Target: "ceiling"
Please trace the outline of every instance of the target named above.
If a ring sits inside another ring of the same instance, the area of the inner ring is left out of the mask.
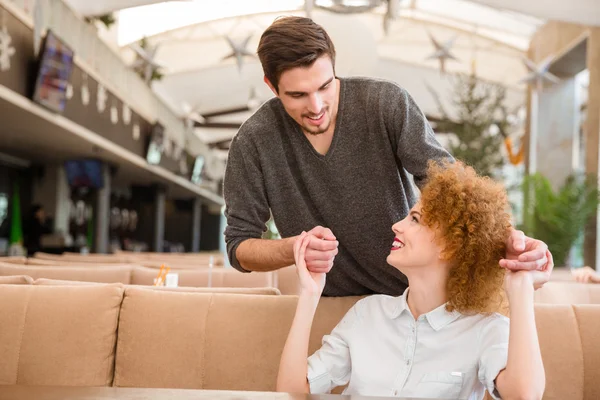
[[[568,2],[552,2],[545,0],[471,0],[471,2],[488,6],[498,10],[507,10],[546,20],[550,19],[587,25],[600,26],[600,11],[597,0],[572,0]],[[72,8],[81,14],[87,16],[100,15],[133,7],[166,2],[165,0],[97,0],[93,1],[85,0],[65,0]],[[209,3],[215,5],[207,0],[198,0],[197,2]],[[223,4],[229,1],[223,0]],[[409,3],[409,1],[404,1],[403,3]],[[353,3],[360,3],[358,0]],[[319,3],[328,3],[322,1]]]
[[[102,36],[118,48],[127,64],[133,62],[135,54],[127,45],[147,36],[151,46],[157,46],[154,61],[162,66],[163,79],[152,84],[153,89],[181,117],[202,120],[200,116],[214,115],[204,121],[210,124],[196,129],[194,135],[205,143],[222,146],[238,131],[236,127],[251,114],[256,105],[273,95],[262,81],[263,73],[256,57],[245,56],[240,69],[234,58],[223,59],[232,51],[227,38],[239,42],[248,38],[247,51],[254,53],[261,34],[278,15],[306,15],[309,8],[312,18],[324,26],[332,37],[337,49],[336,71],[339,76],[365,75],[394,80],[410,92],[427,115],[436,116],[438,109],[429,89],[434,88],[452,115],[452,75],[475,73],[481,80],[501,83],[509,88],[509,105],[516,106],[524,102],[524,86],[519,81],[527,73],[522,60],[536,29],[549,19],[600,26],[600,10],[597,0],[573,0],[567,3],[542,0],[317,0],[222,0],[218,2],[199,0],[161,2],[150,0],[66,0],[71,7],[83,15],[97,15],[118,10],[118,25]],[[446,74],[441,74],[438,61],[426,59],[435,51],[430,36],[442,43],[453,40],[451,52],[459,60],[446,62]],[[334,5],[355,5],[359,3],[369,5],[367,13],[341,14],[326,9]],[[397,6],[392,19],[388,19],[388,4]]]

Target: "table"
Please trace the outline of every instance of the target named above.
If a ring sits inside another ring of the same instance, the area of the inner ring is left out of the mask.
[[[329,395],[294,394],[269,392],[224,391],[202,390],[164,389],[101,387],[61,387],[39,386],[26,386],[16,385],[4,386],[0,385],[0,400],[137,400],[144,400],[148,399],[157,400],[275,400],[389,400],[393,399],[385,397],[376,397]],[[407,399],[393,398],[394,400],[411,400]]]

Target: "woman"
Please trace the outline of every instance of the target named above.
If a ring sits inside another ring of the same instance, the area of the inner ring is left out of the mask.
[[[295,243],[295,259],[302,287],[294,320],[282,355],[277,384],[277,391],[325,393],[337,386],[348,385],[344,394],[457,399],[483,399],[485,389],[496,399],[540,399],[546,383],[535,324],[533,302],[533,290],[545,281],[544,271],[512,271],[501,268],[498,263],[505,252],[505,242],[510,226],[506,194],[502,186],[489,179],[477,176],[473,169],[458,163],[440,165],[430,164],[427,183],[422,191],[421,199],[405,219],[392,226],[395,237],[387,262],[407,276],[410,286],[401,297],[374,295],[358,301],[330,334],[324,337],[322,347],[307,359],[308,342],[313,319],[326,276],[306,270],[304,255],[310,235],[303,233]],[[495,312],[502,301],[502,290],[510,306],[511,320]]]

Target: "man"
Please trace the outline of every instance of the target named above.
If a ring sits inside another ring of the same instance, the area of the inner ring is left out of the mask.
[[[264,80],[277,97],[267,102],[245,122],[231,144],[224,183],[227,225],[225,232],[228,253],[232,266],[241,271],[268,271],[294,264],[293,245],[296,235],[308,230],[315,238],[306,249],[307,268],[314,272],[327,272],[327,281],[323,294],[327,296],[359,295],[376,293],[401,295],[407,286],[406,278],[385,262],[394,238],[390,226],[402,219],[417,200],[408,174],[413,174],[417,186],[423,184],[428,161],[452,157],[436,140],[433,132],[425,117],[408,93],[392,82],[363,78],[337,78],[335,74],[335,48],[325,30],[308,18],[288,17],[276,20],[262,35],[257,52],[265,74]],[[552,266],[544,243],[526,237],[515,230],[508,240],[507,260],[500,261],[503,267],[519,269],[543,269],[549,277]],[[283,240],[264,240],[260,237],[271,214]]]

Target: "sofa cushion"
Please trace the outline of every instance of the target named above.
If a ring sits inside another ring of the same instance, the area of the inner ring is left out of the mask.
[[[11,276],[0,276],[0,284],[31,284],[33,283],[33,279],[29,276],[23,275],[15,275]]]
[[[127,266],[109,266],[100,268],[78,267],[27,266],[21,266],[6,264],[0,264],[0,276],[13,275],[30,275],[33,279],[44,278],[77,281],[85,281],[107,283],[118,283],[129,284],[131,279],[131,267]]]
[[[123,294],[123,287],[119,284],[112,285],[66,286],[0,285],[0,361],[0,384],[71,386],[107,386],[112,384],[114,368],[114,351],[116,342],[118,317]]]
[[[599,382],[600,374],[600,346],[598,342],[598,335],[600,332],[600,305],[574,305],[573,308],[578,324],[583,354],[584,368],[584,382],[585,382],[583,399],[600,399],[600,386]]]
[[[206,338],[206,323],[212,295],[201,293],[183,293],[151,290],[129,287],[125,291],[119,322],[119,334],[117,343],[114,386],[134,387],[195,388],[199,389],[203,387],[204,357]]]
[[[535,316],[540,346],[546,374],[546,390],[544,400],[566,399],[575,400],[583,400],[584,376],[584,362],[582,354],[582,345],[576,316],[571,305],[557,305],[535,304]]]
[[[125,292],[120,319],[114,386],[211,389],[234,390],[274,390],[279,358],[290,326],[296,301],[294,297],[172,292],[128,287]]]
[[[256,391],[274,391],[281,355],[295,312],[297,298],[289,296],[252,296],[249,302],[236,295],[214,295],[207,321],[206,342],[204,363],[203,388],[208,389],[247,390]],[[232,321],[239,321],[236,327],[232,327]]]

